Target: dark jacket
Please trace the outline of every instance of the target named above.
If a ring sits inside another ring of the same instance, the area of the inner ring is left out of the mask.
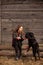
[[[21,46],[22,44],[23,39],[21,33],[19,36],[22,38],[19,40],[15,38],[18,37],[18,33],[14,32],[12,38],[12,46],[14,47],[18,45],[16,44],[20,43]]]

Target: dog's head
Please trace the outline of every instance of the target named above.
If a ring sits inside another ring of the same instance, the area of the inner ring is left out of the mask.
[[[26,32],[25,37],[28,38],[33,38],[34,36],[35,35],[31,32]]]

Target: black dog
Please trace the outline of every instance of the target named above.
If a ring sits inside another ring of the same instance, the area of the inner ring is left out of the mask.
[[[33,33],[31,32],[27,32],[25,35],[25,36],[28,40],[28,44],[29,46],[27,50],[28,52],[31,46],[32,47],[33,55],[35,57],[35,61],[37,59],[36,54],[37,53],[40,60],[40,58],[39,47],[39,46],[35,38]]]

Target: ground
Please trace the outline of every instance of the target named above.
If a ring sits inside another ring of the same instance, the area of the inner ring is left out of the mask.
[[[19,60],[15,60],[15,57],[10,57],[4,56],[0,56],[0,65],[43,65],[43,58],[41,58],[41,59],[36,61],[36,63],[33,57],[23,57]]]

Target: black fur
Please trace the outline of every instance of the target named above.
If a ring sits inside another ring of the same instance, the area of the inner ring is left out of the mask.
[[[37,59],[36,54],[37,53],[40,60],[40,58],[39,47],[38,43],[35,38],[33,33],[31,32],[27,32],[25,35],[25,36],[28,40],[28,46],[29,46],[27,50],[28,52],[31,46],[32,47],[33,55],[35,57],[35,61]]]

